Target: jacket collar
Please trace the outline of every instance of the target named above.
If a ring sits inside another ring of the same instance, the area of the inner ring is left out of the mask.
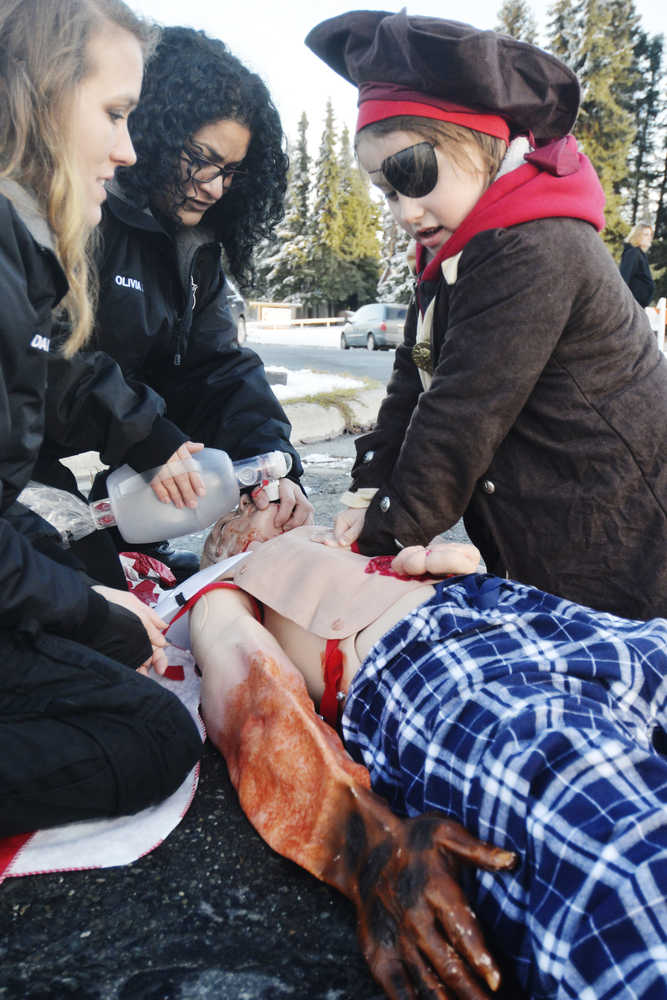
[[[177,244],[183,243],[184,246],[197,248],[200,246],[219,242],[211,228],[201,225],[194,227],[183,227],[172,233],[163,226],[153,213],[149,205],[138,205],[114,177],[106,186],[107,192],[107,198],[106,203],[111,213],[121,221],[129,225],[149,231],[161,232],[170,237]]]
[[[17,213],[35,241],[55,254],[55,238],[34,193],[9,177],[2,177],[0,181],[0,193],[6,196],[12,203]]]

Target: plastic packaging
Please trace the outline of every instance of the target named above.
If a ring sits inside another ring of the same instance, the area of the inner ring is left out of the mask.
[[[60,534],[63,544],[67,547],[73,542],[92,533],[98,526],[90,506],[80,498],[66,491],[30,480],[19,496],[19,502],[32,510],[51,524]]]
[[[155,468],[139,474],[126,465],[114,470],[106,479],[110,497],[94,502],[90,507],[97,526],[105,528],[115,523],[126,542],[148,543],[200,531],[212,525],[219,517],[235,508],[240,500],[240,488],[267,483],[284,477],[291,469],[291,455],[281,452],[271,452],[233,463],[226,452],[216,449],[205,448],[189,458],[188,464],[171,463],[169,470],[172,474],[196,469],[200,473],[206,488],[206,495],[200,498],[195,508],[179,508],[159,501],[149,484],[161,467]]]

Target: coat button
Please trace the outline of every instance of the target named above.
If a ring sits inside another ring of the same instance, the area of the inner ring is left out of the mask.
[[[379,503],[380,510],[384,513],[388,511],[391,505],[391,501],[389,497],[383,496]]]
[[[362,461],[365,465],[369,463],[374,459],[374,450],[370,450],[363,454]]]
[[[484,479],[481,484],[482,490],[486,493],[490,495],[494,493],[496,488],[494,483],[488,479]]]

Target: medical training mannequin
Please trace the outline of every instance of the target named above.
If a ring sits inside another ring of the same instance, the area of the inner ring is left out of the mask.
[[[557,998],[587,990],[597,998],[625,997],[635,985],[643,997],[659,997],[667,984],[665,900],[667,764],[664,757],[667,621],[632,622],[593,611],[514,582],[471,572],[479,558],[475,548],[434,543],[404,550],[390,565],[324,544],[321,530],[305,527],[278,536],[268,511],[257,513],[246,500],[237,516],[214,529],[205,551],[205,561],[250,549],[250,554],[225,575],[244,591],[220,589],[194,600],[190,620],[193,651],[202,672],[202,709],[210,737],[223,752],[243,810],[269,845],[344,892],[358,907],[362,947],[372,971],[390,997],[417,997],[426,985],[436,998],[486,996],[475,970],[493,987],[498,980],[478,938],[468,951],[456,879],[490,940],[496,957],[510,966],[527,995]],[[339,690],[345,701],[340,727],[349,758],[335,732],[316,715],[300,674],[317,699],[325,686],[327,639],[353,636],[344,652]],[[490,870],[448,868],[457,853]],[[367,786],[371,787],[417,826],[399,820]],[[444,820],[415,819],[435,808]],[[363,580],[368,580],[370,612],[364,610]],[[426,580],[397,580],[391,572],[411,578],[429,572]],[[264,625],[256,620],[257,600],[263,605]],[[383,580],[389,597],[377,599]],[[316,635],[306,646],[303,630]]]

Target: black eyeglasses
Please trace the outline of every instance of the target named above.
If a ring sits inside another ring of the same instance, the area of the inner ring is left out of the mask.
[[[207,184],[219,177],[223,177],[223,183],[228,178],[238,181],[247,176],[248,172],[233,165],[220,166],[199,155],[189,148],[185,148],[181,155],[188,165],[187,172],[187,179],[202,184]]]
[[[422,141],[387,157],[381,163],[380,170],[388,184],[398,193],[411,198],[420,198],[430,193],[436,186],[438,179],[438,166],[434,148],[428,141]]]

